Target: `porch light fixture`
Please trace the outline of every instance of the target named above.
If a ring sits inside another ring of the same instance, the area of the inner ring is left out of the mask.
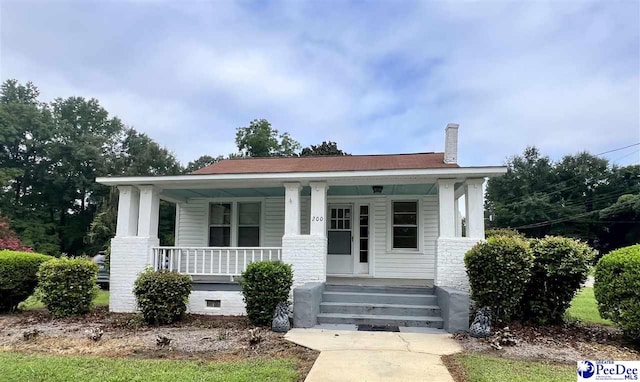
[[[384,186],[379,185],[376,185],[372,186],[373,193],[378,194],[382,193],[383,187]]]

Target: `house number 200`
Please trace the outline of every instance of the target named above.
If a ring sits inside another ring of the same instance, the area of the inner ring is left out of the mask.
[[[321,222],[325,219],[323,217],[319,216],[313,216],[312,219],[312,221],[317,221]]]

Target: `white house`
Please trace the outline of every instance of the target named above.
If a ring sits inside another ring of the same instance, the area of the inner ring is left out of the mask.
[[[406,310],[391,309],[402,292],[424,295],[434,287],[468,289],[463,259],[465,252],[484,237],[484,213],[483,184],[486,178],[506,173],[505,167],[462,167],[457,164],[458,124],[446,126],[445,151],[416,154],[227,159],[186,175],[170,176],[97,178],[98,183],[119,187],[119,200],[116,237],[111,241],[111,279],[110,310],[121,312],[136,310],[132,289],[135,278],[146,267],[167,268],[191,275],[195,282],[189,305],[191,312],[232,315],[245,313],[242,298],[234,280],[251,261],[280,260],[293,265],[294,287],[304,291],[306,285],[321,289],[298,299],[312,306],[302,306],[295,301],[294,310],[313,310],[311,321],[332,314],[345,316],[345,306],[334,306],[340,303],[348,304],[354,315],[377,308],[384,317],[396,316]],[[176,203],[175,247],[160,247],[157,237],[160,199]],[[361,288],[376,285],[375,292],[391,294],[388,300],[368,301]],[[461,237],[460,198],[465,195],[466,237]],[[415,303],[422,308],[431,306],[428,299]],[[327,316],[326,322],[351,322]],[[413,310],[411,314],[419,318],[423,313]],[[351,301],[335,301],[336,295]]]

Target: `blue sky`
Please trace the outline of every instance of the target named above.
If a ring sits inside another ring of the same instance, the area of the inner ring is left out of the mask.
[[[353,154],[442,151],[446,123],[460,123],[460,164],[465,165],[495,165],[531,144],[555,158],[582,150],[598,153],[640,141],[640,1],[558,1],[416,2],[404,1],[228,2],[20,1],[4,0],[0,5],[0,77],[34,81],[45,100],[73,95],[98,98],[106,109],[167,147],[184,163],[203,154],[218,155],[235,151],[235,129],[256,118],[266,118],[279,130],[288,132],[305,146],[331,139]],[[620,165],[640,162],[639,146],[606,155]]]

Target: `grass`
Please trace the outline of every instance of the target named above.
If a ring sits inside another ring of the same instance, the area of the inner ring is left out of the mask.
[[[576,296],[572,301],[571,305],[566,314],[570,317],[581,321],[585,323],[591,323],[610,326],[614,324],[611,321],[601,318],[597,307],[597,303],[595,299],[593,287],[584,287]]]
[[[295,362],[289,359],[257,360],[234,362],[209,362],[164,360],[120,359],[93,357],[75,357],[10,353],[0,353],[0,374],[4,382],[64,382],[71,381],[94,382],[142,382],[146,381],[165,382],[217,381],[222,382],[261,381],[296,381],[298,377]]]
[[[20,309],[26,310],[44,308],[43,304],[34,294],[26,300],[20,304]],[[109,291],[107,290],[100,289],[94,301],[94,306],[107,306],[109,303]]]
[[[446,362],[451,366],[452,363],[457,366],[464,376],[466,382],[501,382],[505,381],[518,382],[553,382],[576,381],[576,367],[572,365],[561,365],[539,362],[519,361],[478,354],[463,353],[452,356],[451,362]]]

